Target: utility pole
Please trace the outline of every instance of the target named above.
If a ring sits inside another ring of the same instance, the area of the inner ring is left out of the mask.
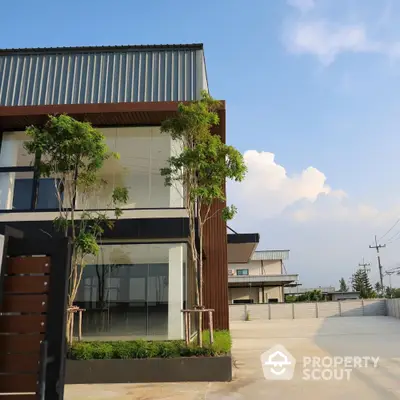
[[[361,264],[360,262],[358,265],[359,267],[363,267],[365,272],[368,272],[366,273],[370,272],[370,268],[366,268],[368,267],[372,264],[368,263],[365,263],[364,258],[364,256]]]
[[[381,248],[385,248],[386,246],[387,245],[382,245],[377,243],[377,237],[375,234],[375,246],[371,246],[370,244],[369,248],[373,248],[376,249],[377,253],[377,257],[379,270],[380,282],[382,290],[383,290],[383,278],[382,267],[380,257],[379,249]]]

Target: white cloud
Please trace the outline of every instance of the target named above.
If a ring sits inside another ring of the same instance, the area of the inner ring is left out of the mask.
[[[284,30],[284,41],[288,51],[295,54],[307,54],[316,56],[322,64],[328,65],[335,61],[336,57],[343,53],[355,53],[378,54],[394,58],[400,57],[400,41],[396,40],[390,41],[371,37],[365,23],[349,24],[341,22],[335,22],[329,19],[324,18],[318,10],[314,1],[300,0],[290,0],[289,4],[293,6],[301,12],[296,13],[295,18],[289,21]],[[376,25],[381,24],[380,18]]]
[[[314,8],[315,6],[315,0],[288,0],[288,4],[293,7],[303,12],[306,12]]]
[[[324,21],[314,21],[310,22],[299,22],[293,26],[287,37],[287,47],[290,52],[300,54],[311,54],[317,56],[322,63],[329,64],[333,62],[338,54],[345,52],[371,52],[380,50],[380,46],[372,43],[367,40],[364,27],[358,25],[350,26],[336,26]]]
[[[228,187],[228,202],[238,206],[238,216],[228,224],[238,232],[259,232],[261,238],[259,248],[290,248],[291,256],[287,268],[290,273],[299,273],[301,281],[305,286],[310,285],[336,285],[341,276],[350,277],[363,257],[374,263],[375,255],[369,248],[374,234],[383,235],[400,214],[400,207],[383,212],[368,204],[353,201],[343,190],[333,188],[327,184],[327,178],[323,172],[313,167],[306,168],[299,173],[288,174],[284,166],[277,163],[273,153],[250,150],[243,153],[249,172],[242,183],[230,183]],[[389,245],[382,254],[384,264],[387,269],[398,260],[397,245]],[[377,280],[376,273],[371,279]]]
[[[283,166],[276,163],[274,154],[269,152],[260,152],[253,150],[249,150],[244,153],[244,158],[248,169],[248,173],[243,183],[231,185],[232,193],[242,202],[246,204],[246,213],[266,217],[272,217],[280,214],[288,207],[302,200],[312,203],[315,202],[320,195],[328,195],[337,201],[341,201],[345,196],[344,192],[340,190],[333,191],[326,183],[326,177],[322,172],[312,166],[305,169],[300,173],[289,176]]]

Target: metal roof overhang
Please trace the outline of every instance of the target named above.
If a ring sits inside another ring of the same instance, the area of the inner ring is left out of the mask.
[[[252,275],[242,276],[228,276],[228,283],[229,287],[240,287],[252,285],[253,286],[258,286],[262,285],[267,286],[284,286],[298,280],[298,274],[288,274],[286,275],[258,275],[250,276]]]
[[[172,102],[148,102],[114,103],[88,104],[71,104],[36,106],[0,106],[0,129],[3,131],[10,131],[23,130],[30,125],[42,125],[46,122],[48,115],[67,114],[78,120],[87,121],[98,127],[117,126],[158,126],[166,119],[175,115],[181,102],[176,101]],[[219,134],[225,142],[225,101],[221,101],[221,105],[218,111],[220,119],[220,124],[213,129],[214,134]]]
[[[256,233],[251,234],[228,234],[227,245],[228,259],[228,263],[248,263],[250,260],[259,242],[260,236]]]

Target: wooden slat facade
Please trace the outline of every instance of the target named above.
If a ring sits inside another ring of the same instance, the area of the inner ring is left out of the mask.
[[[46,315],[36,315],[0,315],[0,333],[44,333],[46,329]]]
[[[38,351],[37,353],[23,354],[0,354],[0,373],[37,373],[38,369],[38,365],[40,360],[40,354]],[[1,400],[1,395],[0,399]]]
[[[38,374],[8,374],[6,375],[0,374],[0,393],[7,393],[36,392],[38,383]]]
[[[38,380],[37,374],[10,374],[4,375],[0,374],[0,393],[11,393],[32,392],[36,392],[37,388]]]
[[[48,305],[47,299],[49,297],[45,294],[21,295],[9,294],[4,295],[2,304],[0,304],[0,312],[5,313],[15,312],[26,313],[46,313]]]
[[[14,257],[8,259],[7,264],[7,275],[18,274],[45,274],[50,272],[50,257]]]
[[[40,350],[40,343],[44,338],[44,334],[35,333],[37,334],[23,335],[18,334],[14,335],[0,335],[0,353],[6,350],[10,353],[38,353]]]
[[[203,273],[204,285],[203,293],[205,308],[214,309],[214,329],[229,329],[228,285],[227,241],[227,231],[226,222],[222,219],[221,210],[226,206],[226,202],[215,202],[210,212],[210,215],[216,214],[204,225],[204,253],[205,257],[204,264],[204,275]],[[226,118],[224,109],[219,112],[220,120],[219,129],[216,131],[224,142],[226,141]],[[206,328],[208,319],[206,317]]]
[[[36,293],[47,293],[49,289],[49,276],[17,276],[4,276],[4,293],[29,293],[27,294]]]

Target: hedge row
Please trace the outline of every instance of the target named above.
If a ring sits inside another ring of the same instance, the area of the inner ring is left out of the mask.
[[[69,351],[68,358],[76,360],[107,359],[129,359],[160,358],[214,356],[224,355],[230,352],[231,346],[231,338],[228,331],[216,331],[214,334],[214,341],[213,346],[209,344],[207,331],[203,333],[204,342],[204,347],[201,348],[193,343],[187,345],[182,341],[146,341],[142,340],[128,341],[88,341],[74,342]]]

